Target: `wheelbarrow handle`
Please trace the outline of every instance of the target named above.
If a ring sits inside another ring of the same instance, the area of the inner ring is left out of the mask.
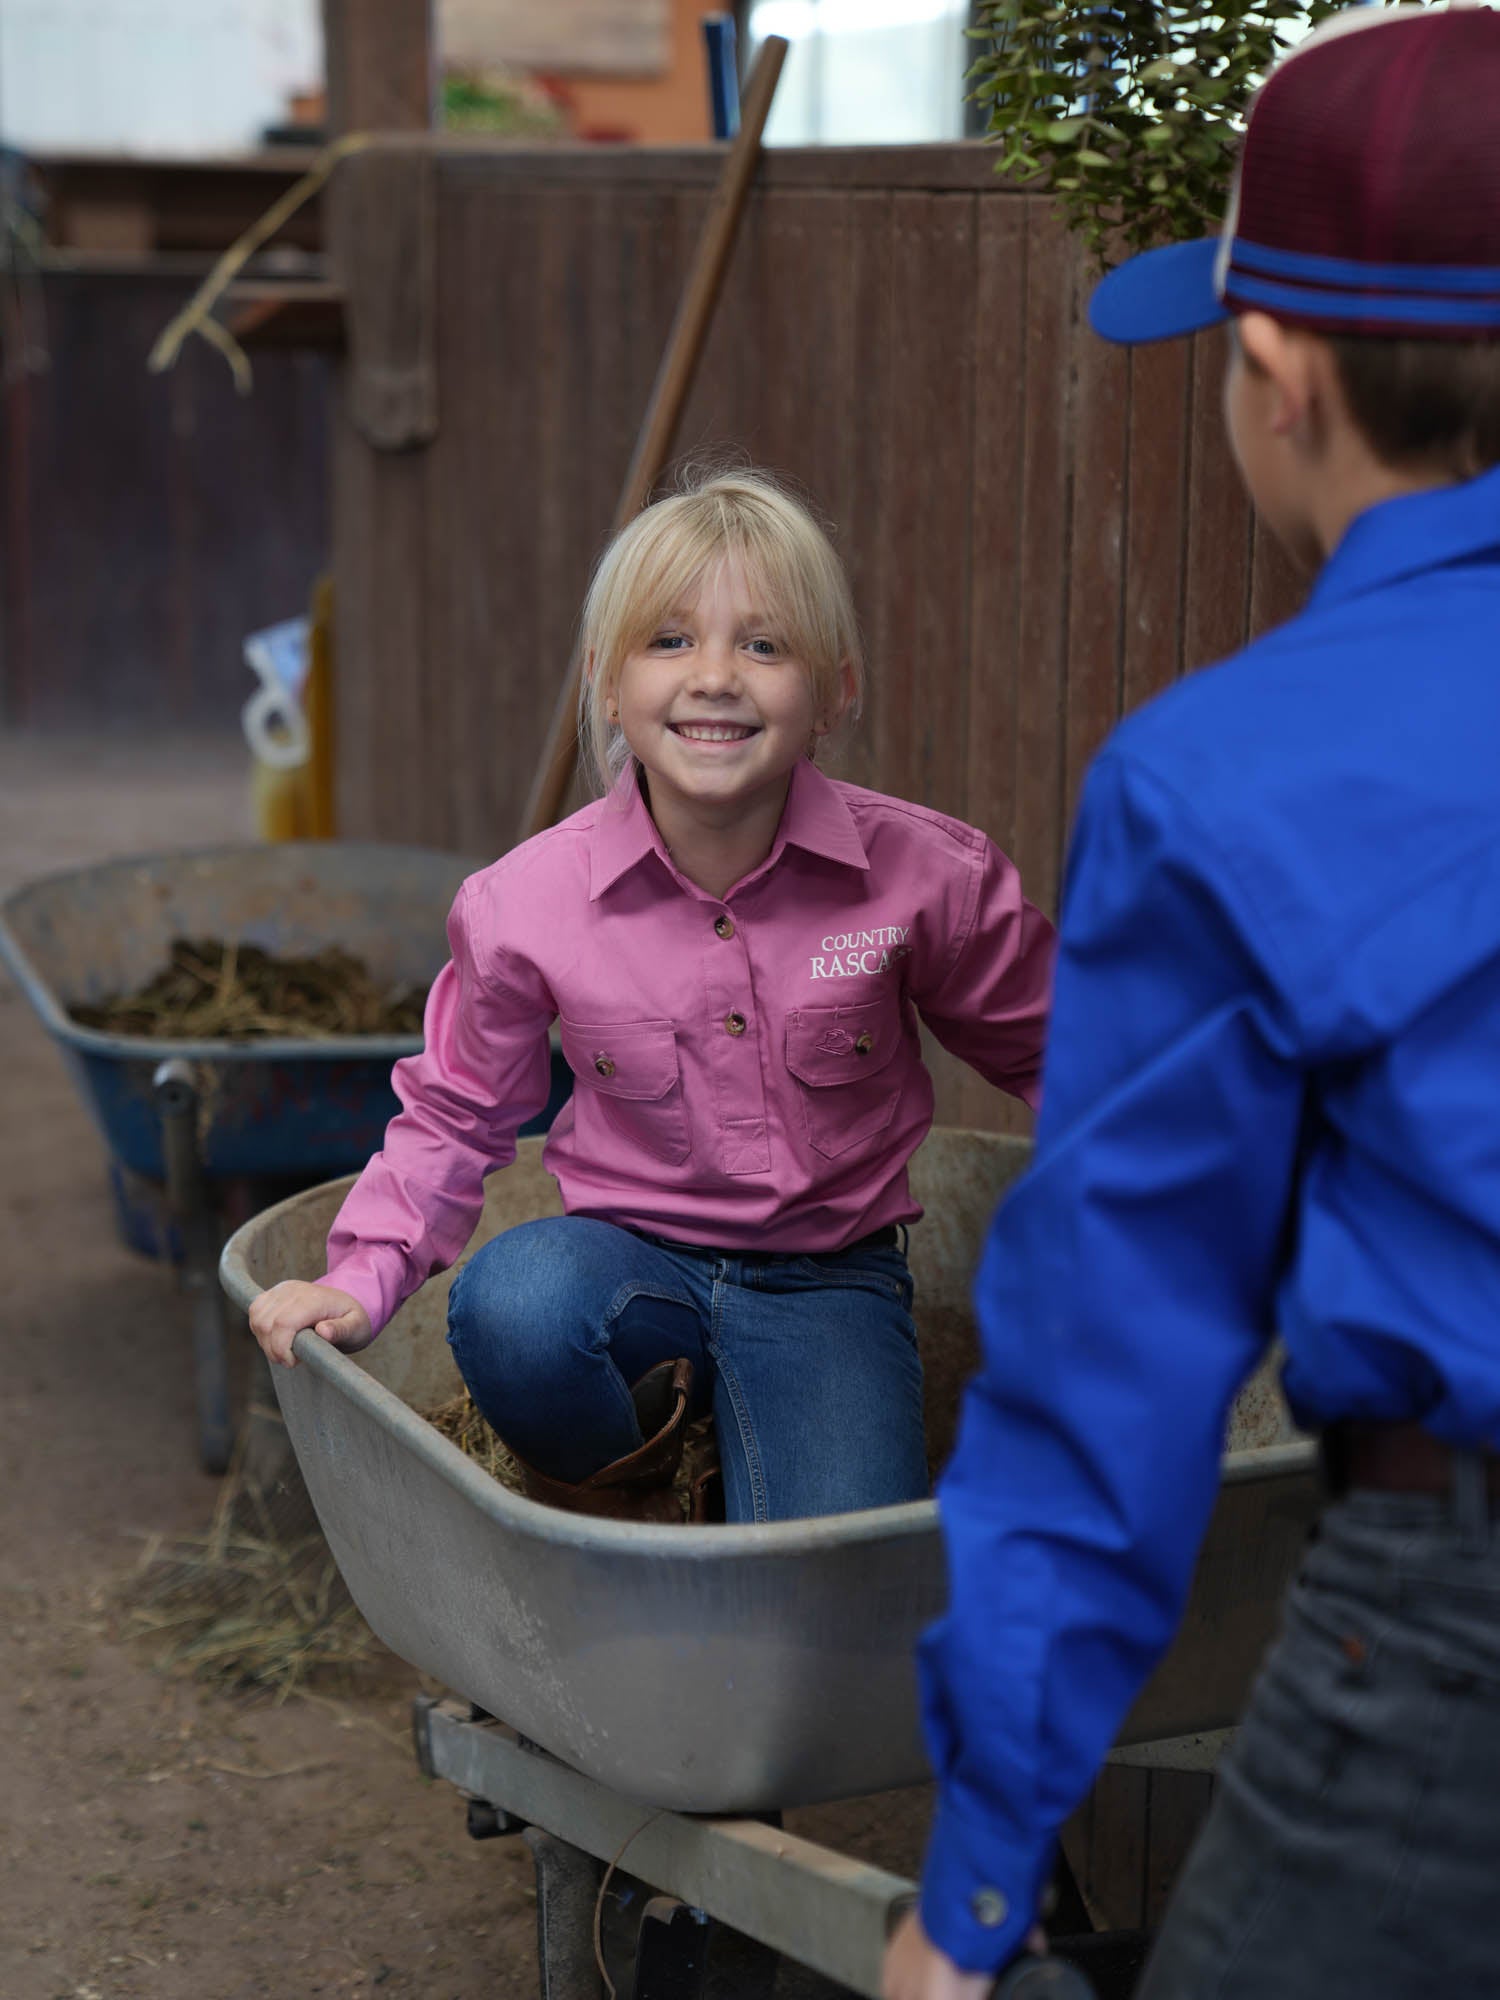
[[[991,1990],[990,2000],[1095,2000],[1093,1987],[1081,1971],[1064,1959],[1050,1956],[1042,1957],[1027,1954],[1016,1960],[1005,1970]]]

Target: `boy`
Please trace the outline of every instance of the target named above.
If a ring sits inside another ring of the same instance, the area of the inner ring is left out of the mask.
[[[950,1611],[923,1643],[924,1698],[940,1793],[919,1914],[894,1939],[886,1970],[890,2000],[976,2000],[1033,1926],[1055,1839],[1177,1622],[1212,1503],[1228,1406],[1275,1329],[1285,1338],[1287,1396],[1300,1423],[1323,1434],[1332,1495],[1140,1991],[1151,2000],[1500,1994],[1489,1916],[1500,1869],[1500,861],[1500,14],[1371,6],[1332,22],[1278,65],[1255,104],[1223,239],[1151,253],[1105,279],[1092,304],[1095,329],[1123,342],[1174,336],[1233,316],[1227,428],[1255,505],[1281,540],[1321,571],[1300,617],[1127,720],[1099,756],[1084,792],[1070,860],[1036,1164],[998,1218],[977,1285],[986,1356],[941,1493],[951,1584]]]

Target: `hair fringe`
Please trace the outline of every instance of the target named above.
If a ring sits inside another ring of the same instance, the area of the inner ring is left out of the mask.
[[[786,625],[788,643],[807,667],[817,696],[831,702],[846,661],[854,673],[856,697],[849,714],[857,714],[865,684],[862,648],[847,577],[834,545],[833,531],[798,484],[754,465],[741,450],[717,447],[688,456],[674,467],[665,491],[608,541],[595,564],[580,619],[578,644],[581,667],[577,733],[595,787],[609,792],[631,761],[629,745],[607,715],[607,702],[624,661],[712,562],[738,552],[763,569],[764,583]]]

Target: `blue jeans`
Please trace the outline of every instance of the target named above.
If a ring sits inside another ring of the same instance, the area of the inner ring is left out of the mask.
[[[1493,1915],[1500,1869],[1500,1539],[1481,1502],[1464,1521],[1449,1501],[1357,1490],[1329,1507],[1288,1601],[1284,1631],[1259,1677],[1244,1722],[1220,1765],[1213,1806],[1173,1898],[1137,2000],[1493,2000],[1500,1983]]]
[[[574,1484],[643,1443],[628,1387],[661,1360],[686,1356],[693,1362],[697,1415],[712,1409],[723,1468],[726,1514],[731,1523],[821,1515],[923,1498],[930,1491],[923,1439],[921,1368],[911,1314],[912,1282],[901,1249],[865,1247],[820,1256],[696,1251],[598,1220],[565,1216],[524,1223],[488,1243],[460,1273],[449,1296],[449,1344],[477,1407],[518,1456],[551,1477]]]

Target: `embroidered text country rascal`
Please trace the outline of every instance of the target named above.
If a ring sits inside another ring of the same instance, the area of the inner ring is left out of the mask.
[[[822,952],[810,959],[812,978],[844,978],[886,972],[900,959],[909,955],[910,927],[890,926],[827,936],[821,940]]]

